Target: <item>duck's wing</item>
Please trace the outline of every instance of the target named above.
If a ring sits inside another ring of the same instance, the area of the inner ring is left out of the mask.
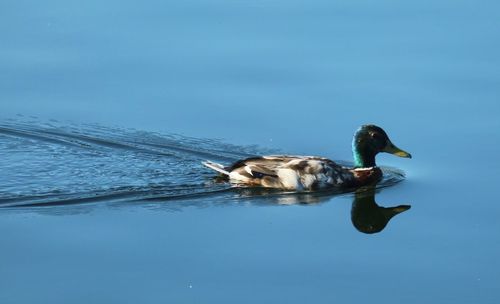
[[[280,169],[287,168],[301,172],[313,174],[319,173],[327,167],[332,168],[341,168],[341,166],[329,159],[315,156],[302,156],[280,155],[273,155],[269,156],[254,157],[241,160],[225,169],[230,172],[243,169],[248,173],[255,172],[267,175],[277,175],[277,170]]]
[[[229,179],[233,182],[249,185],[261,186],[275,188],[282,188],[282,186],[278,173],[279,168],[285,160],[279,158],[257,157],[251,157],[253,158],[244,159],[237,162],[231,166],[226,168],[229,173]]]
[[[310,156],[300,156],[274,155],[272,156],[254,157],[239,161],[232,166],[226,169],[230,172],[230,178],[249,184],[263,185],[269,187],[293,189],[311,189],[317,186],[321,187],[334,184],[341,173],[342,167],[330,160],[325,158]]]
[[[234,172],[249,178],[259,177],[259,178],[263,175],[277,177],[277,170],[282,166],[287,163],[291,160],[297,158],[290,156],[264,156],[260,157],[254,157],[241,160],[235,163],[226,170],[230,172]]]

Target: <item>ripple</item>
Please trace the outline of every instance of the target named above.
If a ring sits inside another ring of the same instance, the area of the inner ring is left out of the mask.
[[[54,120],[49,123],[24,122],[12,120],[0,123],[0,166],[4,172],[0,188],[0,208],[23,207],[27,208],[104,203],[157,202],[215,197],[233,200],[243,197],[266,198],[268,202],[286,203],[303,203],[312,202],[351,191],[330,190],[313,193],[293,193],[270,189],[238,188],[213,182],[213,172],[203,167],[200,162],[207,159],[230,163],[242,158],[264,154],[275,154],[279,151],[273,151],[254,146],[237,146],[224,143],[219,140],[195,138],[172,134],[166,134],[92,125],[81,125],[63,124]],[[404,179],[404,172],[395,168],[383,167],[384,177],[376,188],[392,186]]]

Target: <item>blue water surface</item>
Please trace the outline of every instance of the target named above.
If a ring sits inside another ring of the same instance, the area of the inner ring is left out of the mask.
[[[0,3],[0,245],[0,303],[364,303],[497,303],[499,298],[500,210],[497,197],[500,145],[500,4],[496,1],[286,1],[278,0],[104,1],[26,1]],[[370,198],[356,193],[301,195],[239,190],[213,181],[213,174],[199,163],[205,159],[226,163],[251,155],[273,153],[318,155],[348,162],[353,131],[366,122],[383,126],[395,144],[413,154],[411,160],[380,154],[377,161],[386,168],[387,178]],[[412,208],[394,217],[381,232],[366,234],[353,227],[360,211],[357,200],[371,199],[383,208],[409,204]]]

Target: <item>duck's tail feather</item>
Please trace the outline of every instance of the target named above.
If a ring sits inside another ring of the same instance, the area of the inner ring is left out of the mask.
[[[206,161],[202,162],[203,165],[220,173],[229,176],[230,174],[231,173],[227,171],[224,166],[218,163],[213,162],[209,161]]]

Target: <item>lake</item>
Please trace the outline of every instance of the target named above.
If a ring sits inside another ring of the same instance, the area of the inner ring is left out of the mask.
[[[493,1],[430,1],[408,2],[211,0],[199,1],[46,1],[42,3],[31,1],[9,1],[2,6],[0,22],[0,203],[0,303],[357,303],[369,301],[388,303],[498,303],[500,281],[500,206],[493,191],[498,184],[500,144],[500,3]],[[303,194],[234,188],[214,181],[214,173],[200,164],[207,159],[227,164],[246,156],[279,153],[323,156],[348,164],[352,162],[351,141],[356,128],[369,122],[383,127],[396,145],[414,155],[411,160],[380,154],[377,159],[386,176],[377,187],[356,192]]]

